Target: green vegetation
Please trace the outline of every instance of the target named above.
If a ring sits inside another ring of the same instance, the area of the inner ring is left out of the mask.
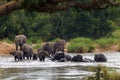
[[[85,52],[93,52],[93,51],[95,47],[94,42],[89,38],[74,38],[76,39],[72,39],[70,42],[70,45],[68,47],[68,52],[82,53]]]
[[[95,73],[95,74],[86,78],[86,77],[81,80],[119,80],[120,78],[120,74],[114,70],[114,71],[110,69],[108,69],[105,67],[100,65],[99,64],[97,68],[96,66]]]
[[[108,50],[112,48],[112,46],[117,46],[117,50],[120,50],[120,38],[116,38],[110,37],[109,38],[105,37],[107,38],[102,38],[94,40],[93,40],[89,38],[77,38],[71,39],[69,43],[70,43],[67,48],[68,50],[68,52],[73,53],[81,53],[90,52],[94,52],[95,48],[100,47],[98,48],[104,49],[108,49]]]
[[[97,40],[96,39],[96,43],[102,48],[108,48],[113,45],[117,45],[119,42],[117,39],[113,38],[101,38]]]
[[[49,14],[47,13],[30,12],[26,10],[23,10],[15,11],[8,15],[4,16],[0,16],[0,40],[5,39],[7,39],[7,42],[11,41],[15,41],[14,40],[15,35],[20,34],[25,34],[28,39],[27,41],[29,41],[26,43],[33,44],[39,44],[34,47],[37,48],[42,42],[51,41],[55,41],[60,38],[63,38],[69,42],[70,40],[70,45],[68,45],[68,51],[71,52],[92,52],[96,49],[95,48],[99,46],[101,48],[109,48],[110,46],[117,45],[120,47],[120,22],[120,8],[118,7],[112,7],[107,9],[101,10],[94,10],[88,11],[82,10],[78,8],[72,8],[65,11],[61,11],[54,13]],[[29,7],[32,5],[36,5],[38,3],[42,3],[39,5],[42,5],[43,4],[45,0],[40,0],[28,1],[26,0],[24,1],[31,5],[28,6]],[[89,2],[91,0],[84,0],[86,1],[85,2]],[[83,0],[79,0],[82,1],[84,2]],[[119,51],[120,49],[120,48],[118,49]]]
[[[119,18],[120,16],[119,11],[120,13],[120,8],[111,8],[103,10],[86,11],[75,8],[71,8],[71,9],[65,11],[53,13],[54,14],[40,13],[34,12],[30,12],[23,10],[15,11],[10,14],[6,16],[1,16],[0,19],[0,39],[8,38],[11,40],[13,40],[14,36],[17,34],[23,33],[24,34],[28,37],[27,38],[41,37],[42,41],[50,41],[57,38],[63,38],[67,40],[68,40],[79,37],[84,37],[94,39],[98,39],[102,37],[110,37],[114,31],[119,30],[120,28],[119,29],[120,24],[119,23],[120,19]],[[39,0],[35,0],[37,1]]]

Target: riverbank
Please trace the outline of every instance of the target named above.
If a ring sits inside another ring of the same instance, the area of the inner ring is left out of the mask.
[[[15,50],[15,44],[14,43],[0,42],[0,55],[3,55],[11,53],[9,52]],[[115,52],[119,51],[119,46],[118,45],[114,45],[112,46],[111,46],[107,48],[101,48],[100,46],[96,46],[93,52],[97,53],[102,52]],[[65,52],[68,53],[68,49],[67,49],[70,44],[68,41],[65,47]],[[36,47],[37,45],[38,44],[34,44],[33,47]],[[35,49],[34,51],[36,51]],[[44,43],[45,43],[45,42],[44,41]],[[84,53],[84,52],[83,51],[83,53]]]

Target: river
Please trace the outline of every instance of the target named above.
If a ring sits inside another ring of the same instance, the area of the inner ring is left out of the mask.
[[[13,56],[0,56],[0,80],[79,80],[85,76],[88,76],[94,73],[90,68],[91,67],[98,66],[96,65],[101,64],[107,67],[113,68],[117,70],[118,71],[120,71],[120,52],[109,52],[105,53],[102,53],[107,57],[108,61],[104,63],[99,63],[93,62],[89,63],[79,62],[80,63],[74,62],[52,62],[51,60],[47,59],[46,58],[45,62],[40,62],[39,60],[35,61],[30,60],[18,62],[15,62]],[[93,60],[94,58],[94,53],[83,53],[85,54],[81,54],[84,58],[88,58]],[[69,53],[72,56],[77,54],[71,54]]]

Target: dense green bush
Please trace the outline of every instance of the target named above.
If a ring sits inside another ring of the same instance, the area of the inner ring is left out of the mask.
[[[89,52],[93,52],[95,48],[94,42],[89,38],[85,38],[81,37],[83,38],[76,38],[71,40],[69,45],[68,48],[68,52],[72,52],[71,53],[73,52],[78,53]]]
[[[97,40],[96,39],[96,43],[102,48],[108,48],[113,45],[115,45],[119,43],[118,40],[119,39],[111,38],[101,38]]]

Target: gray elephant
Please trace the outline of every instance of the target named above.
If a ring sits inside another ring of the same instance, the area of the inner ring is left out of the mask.
[[[23,50],[23,59],[25,59],[25,56],[28,60],[32,58],[33,53],[33,49],[31,45],[25,44],[24,44],[22,48]]]
[[[48,42],[44,44],[42,48],[44,50],[48,52],[50,56],[53,52],[53,47],[54,43],[50,43]]]
[[[101,54],[95,54],[94,59],[94,61],[99,62],[107,62],[107,57],[103,54],[99,53]]]
[[[26,43],[26,39],[27,39],[25,35],[21,34],[20,35],[16,35],[14,41],[16,46],[16,50],[18,50],[18,46],[20,46],[20,50],[22,51],[22,46]]]
[[[52,57],[52,61],[62,61],[60,60],[61,58],[65,59],[65,55],[64,52],[56,52],[56,54]]]
[[[50,58],[50,56],[48,52],[44,50],[40,49],[42,50],[39,50],[37,54],[38,54],[38,57],[40,61],[45,61],[45,58],[48,57]]]
[[[74,62],[83,62],[83,56],[81,55],[76,55],[74,56],[73,56],[71,61]]]
[[[15,61],[18,61],[23,60],[23,52],[21,51],[11,51],[10,54],[14,56]]]
[[[38,54],[37,53],[33,53],[32,60],[37,60],[38,58]]]
[[[64,52],[65,44],[66,46],[66,42],[63,38],[62,40],[59,40],[54,43],[53,48],[53,56],[57,51],[61,51]]]

